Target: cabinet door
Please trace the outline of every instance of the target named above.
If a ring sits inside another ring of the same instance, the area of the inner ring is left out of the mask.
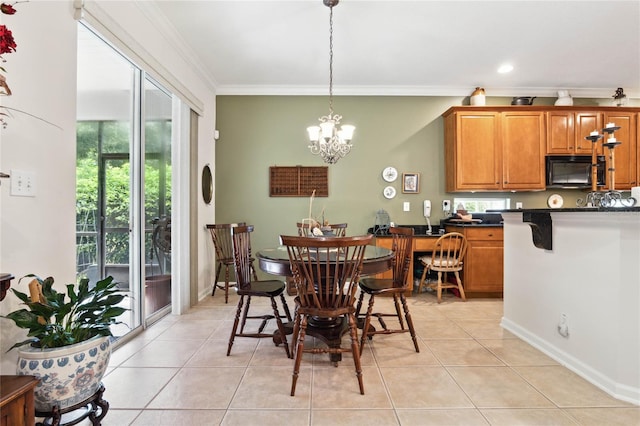
[[[547,154],[556,155],[590,155],[592,152],[592,142],[585,139],[592,131],[596,130],[600,132],[602,128],[602,114],[598,112],[549,111],[546,115],[547,119],[547,146],[546,150]],[[601,152],[601,146],[598,151]]]
[[[495,190],[500,189],[500,176],[501,148],[499,126],[499,113],[493,112],[466,112],[456,114],[456,147],[455,158],[456,190]]]
[[[615,138],[622,143],[611,150],[605,148],[604,154],[607,158],[607,169],[615,168],[615,188],[612,188],[611,173],[608,171],[607,180],[608,189],[627,190],[637,185],[637,124],[636,120],[637,114],[629,112],[606,112],[604,116],[606,124],[612,122],[621,128],[614,133]],[[606,142],[610,135],[605,133],[604,142]]]
[[[602,114],[598,112],[576,112],[574,121],[575,133],[575,152],[579,155],[592,155],[593,143],[585,138],[590,135],[591,132],[595,130],[601,133],[603,127],[602,122]],[[597,151],[600,155],[602,152],[602,147],[601,143],[597,143]]]
[[[528,190],[545,188],[545,165],[544,161],[546,144],[544,112],[504,112],[501,121],[503,146],[502,153],[502,188],[509,190]]]
[[[466,291],[470,293],[477,292],[503,292],[503,241],[474,241],[470,240],[465,258],[466,260],[463,266],[464,278],[463,284]]]
[[[574,154],[574,113],[569,111],[551,111],[547,113],[547,139],[546,150],[547,154],[555,155]]]

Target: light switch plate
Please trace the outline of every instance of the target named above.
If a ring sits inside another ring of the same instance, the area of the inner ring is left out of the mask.
[[[403,211],[407,212],[410,211],[410,202],[404,202],[403,205]]]
[[[31,172],[18,170],[10,170],[11,181],[10,186],[10,195],[14,196],[18,196],[35,197],[36,193],[35,182],[35,172]]]

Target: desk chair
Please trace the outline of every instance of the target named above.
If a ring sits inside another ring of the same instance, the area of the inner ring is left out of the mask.
[[[215,296],[215,292],[217,288],[223,289],[225,293],[225,303],[228,303],[229,285],[229,273],[234,264],[231,232],[231,228],[245,225],[244,221],[239,223],[219,224],[211,224],[205,225],[210,232],[214,245],[216,253],[216,262],[217,264],[215,280],[213,284],[212,296]],[[223,266],[225,267],[225,280],[224,285],[218,283],[220,273]],[[253,276],[256,281],[257,277],[255,270],[253,270]]]
[[[360,353],[362,353],[366,337],[370,339],[377,334],[410,333],[416,352],[420,352],[414,327],[405,294],[408,290],[408,273],[410,264],[412,260],[412,249],[414,229],[403,227],[390,227],[389,232],[392,236],[392,248],[394,252],[393,267],[393,278],[389,279],[377,278],[364,278],[359,281],[360,293],[356,311],[356,317],[361,317],[361,309],[365,294],[369,294],[369,302],[366,314],[364,314],[364,323],[360,346]],[[392,295],[395,307],[395,313],[372,312],[376,295]],[[389,329],[382,317],[395,317],[399,323],[399,328]],[[370,326],[372,317],[376,317],[382,329],[376,331]],[[401,304],[403,312],[399,309]],[[404,324],[406,320],[408,329]]]
[[[296,305],[292,344],[294,355],[294,366],[290,396],[294,396],[303,353],[326,353],[340,355],[344,352],[352,352],[360,393],[364,393],[357,328],[354,303],[366,246],[371,242],[373,235],[349,237],[317,237],[281,236],[282,244],[287,247],[293,275],[297,290]],[[323,322],[329,328],[344,327],[350,332],[351,348],[343,348],[339,343],[329,346],[310,349],[304,349],[307,326],[319,328]],[[345,317],[348,325],[345,327]]]
[[[284,282],[277,280],[251,280],[252,276],[255,272],[251,266],[253,260],[251,256],[250,234],[253,230],[253,226],[242,226],[231,227],[233,248],[234,268],[237,282],[236,289],[239,299],[236,313],[229,341],[227,355],[229,357],[235,337],[268,338],[273,338],[273,333],[265,333],[264,329],[269,319],[276,319],[278,331],[288,358],[292,358],[286,338],[286,334],[275,298],[280,298],[288,322],[292,320],[284,295],[285,286]],[[249,315],[249,311],[252,297],[266,297],[270,299],[273,315]],[[262,321],[256,332],[245,332],[246,319],[261,319]],[[246,297],[246,306],[244,303]]]
[[[442,236],[436,241],[434,249],[431,256],[425,256],[418,258],[424,266],[424,270],[422,275],[418,289],[419,294],[425,285],[429,288],[436,290],[438,303],[442,302],[442,289],[457,288],[463,301],[467,301],[459,274],[463,267],[463,259],[467,249],[467,241],[464,235],[460,233],[452,232]],[[429,270],[437,272],[438,277],[436,283],[425,283],[425,279],[426,275]],[[447,281],[447,274],[451,272],[455,275],[456,284]]]

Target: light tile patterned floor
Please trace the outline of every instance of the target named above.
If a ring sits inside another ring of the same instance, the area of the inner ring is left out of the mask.
[[[408,334],[377,336],[365,348],[362,359],[366,395],[359,394],[352,358],[346,354],[337,369],[329,363],[327,355],[305,355],[295,397],[289,396],[293,361],[286,358],[283,348],[274,346],[270,339],[237,338],[230,357],[225,355],[237,299],[234,295],[226,306],[222,294],[207,298],[184,316],[169,316],[114,352],[105,381],[105,397],[112,405],[102,425],[286,425],[599,425],[640,425],[640,408],[613,398],[501,328],[502,300],[470,299],[465,303],[451,296],[438,305],[432,293],[425,293],[410,299],[410,307],[419,338],[420,353],[416,353]],[[251,306],[269,312],[269,306],[263,301],[255,300]],[[391,306],[388,298],[376,298],[376,308]]]

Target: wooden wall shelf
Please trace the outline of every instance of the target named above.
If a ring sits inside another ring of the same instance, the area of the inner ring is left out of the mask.
[[[272,166],[270,172],[269,197],[310,197],[315,190],[315,197],[328,197],[328,167],[324,166],[318,167],[292,166]]]

